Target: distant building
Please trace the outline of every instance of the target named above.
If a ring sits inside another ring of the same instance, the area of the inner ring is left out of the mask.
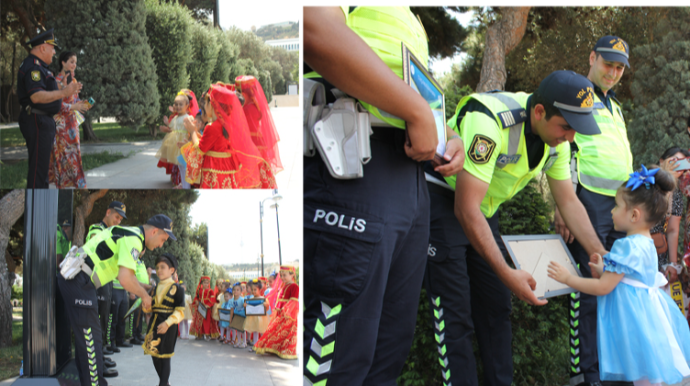
[[[264,25],[259,28],[270,27],[288,27],[294,24],[296,24],[296,22],[292,21],[288,21],[279,23]]]
[[[287,51],[299,51],[300,47],[300,38],[288,38],[290,39],[268,40],[265,43],[270,46],[275,47],[279,47],[283,48]]]
[[[259,276],[259,272],[257,271],[241,271],[237,272],[227,272],[230,276],[231,278],[239,280],[240,279],[244,278],[249,279],[258,278]]]

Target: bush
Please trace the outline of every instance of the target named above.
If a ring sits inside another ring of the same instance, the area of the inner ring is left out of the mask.
[[[541,307],[533,307],[512,296],[513,364],[514,368],[513,385],[562,385],[568,383],[568,321],[567,317],[568,297],[562,296],[550,299],[548,305]],[[417,316],[413,345],[400,377],[397,384],[408,386],[427,385],[442,385],[441,372],[428,298],[424,289],[422,289]],[[512,199],[501,206],[499,217],[499,228],[502,235],[553,233],[550,227],[550,220],[551,209],[539,189],[537,181],[533,181]],[[479,384],[483,384],[481,358],[475,341],[474,347]]]
[[[220,30],[214,30],[219,44],[219,49],[218,56],[215,67],[211,75],[211,84],[219,81],[225,83],[234,83],[234,78],[230,80],[230,74],[232,67],[237,59],[239,48],[235,44],[231,42],[227,34]]]
[[[16,299],[23,300],[23,287],[21,286],[14,285],[12,286],[11,299]]]
[[[217,36],[214,32],[212,26],[197,22],[192,25],[191,32],[191,37],[193,56],[193,60],[188,63],[187,67],[190,78],[189,87],[199,98],[203,92],[207,90],[211,84],[211,74],[216,66],[220,45],[217,41]]]

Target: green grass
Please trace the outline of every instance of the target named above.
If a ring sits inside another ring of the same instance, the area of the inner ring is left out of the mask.
[[[0,381],[9,378],[14,377],[19,375],[19,370],[22,364],[23,352],[23,343],[22,339],[23,333],[23,323],[21,319],[17,321],[13,321],[12,330],[12,339],[13,345],[6,348],[0,348]],[[22,308],[14,308],[13,315],[22,316]]]
[[[95,135],[99,138],[98,143],[126,143],[140,141],[149,141],[163,138],[166,133],[158,133],[157,138],[152,138],[149,133],[147,128],[142,127],[136,132],[130,128],[122,127],[116,123],[94,123],[93,126]],[[0,147],[21,146],[26,146],[26,142],[19,129],[6,129],[0,130]],[[79,133],[83,138],[83,130]],[[91,143],[89,142],[81,142],[84,143]]]
[[[27,182],[26,178],[28,173],[28,159],[12,163],[6,162],[0,165],[0,185],[5,189],[25,189]],[[104,151],[99,153],[87,154],[82,154],[82,165],[85,171],[126,158],[126,156],[120,153],[112,153]]]

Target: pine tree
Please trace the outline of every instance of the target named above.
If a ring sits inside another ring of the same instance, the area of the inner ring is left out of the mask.
[[[192,55],[191,36],[190,32],[191,26],[195,22],[188,8],[177,4],[160,3],[155,0],[147,0],[146,5],[147,9],[146,30],[150,45],[152,49],[152,56],[156,66],[156,72],[158,77],[159,107],[158,115],[169,115],[168,109],[178,92],[189,85],[189,75],[187,71],[187,65]]]
[[[55,0],[45,3],[48,27],[56,27],[56,34],[63,49],[74,51],[78,56],[78,68],[74,77],[85,85],[80,95],[81,99],[93,98],[96,102],[88,115],[91,120],[101,116],[115,117],[119,124],[137,129],[144,123],[153,121],[158,114],[159,100],[155,68],[145,30],[146,12],[144,0],[98,0],[83,2],[72,0]]]
[[[628,128],[635,165],[651,163],[656,163],[664,150],[672,146],[687,146],[687,124],[690,113],[690,41],[690,8],[678,8],[669,13],[667,21],[659,25],[659,32],[668,31],[662,38],[648,44],[633,49],[633,55],[644,59],[635,73],[632,89],[636,110]]]
[[[199,97],[203,92],[208,90],[211,83],[211,74],[216,66],[220,45],[217,41],[217,35],[213,30],[213,26],[202,24],[201,22],[193,23],[190,31],[192,47],[192,54],[193,60],[188,63],[187,68],[190,78],[189,88]]]
[[[218,43],[220,47],[215,67],[211,75],[211,84],[219,81],[225,83],[234,83],[234,79],[229,78],[232,67],[238,58],[239,49],[238,46],[231,42],[227,34],[221,30],[215,30]]]

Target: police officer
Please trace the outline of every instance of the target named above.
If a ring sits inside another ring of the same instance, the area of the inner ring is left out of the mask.
[[[573,175],[577,195],[587,211],[590,219],[599,239],[609,251],[614,241],[625,236],[624,232],[615,231],[611,215],[611,211],[615,205],[615,195],[618,187],[629,179],[629,174],[633,172],[633,159],[621,106],[612,89],[620,80],[628,63],[629,47],[627,43],[617,36],[604,36],[598,40],[589,56],[590,68],[588,78],[594,85],[594,116],[601,134],[596,136],[584,136],[577,134],[572,147],[575,152],[572,164],[576,171]],[[587,294],[573,293],[570,304],[571,324],[576,325],[571,334],[577,334],[579,339],[569,339],[571,346],[571,363],[579,364],[570,367],[571,385],[596,384],[600,381],[596,338],[597,302],[596,297]],[[569,245],[570,252],[579,265],[584,277],[591,277],[591,271],[588,264],[590,255],[577,239]],[[565,240],[572,241],[571,231],[564,223],[559,211],[556,211],[555,221],[556,231],[562,235]],[[577,319],[571,316],[578,315]]]
[[[433,114],[425,100],[402,80],[402,42],[424,63],[428,62],[427,38],[423,26],[408,7],[306,7],[304,13],[305,77],[324,82],[329,90],[334,86],[344,93],[358,99],[369,113],[373,128],[371,139],[371,161],[365,165],[363,178],[344,180],[332,178],[320,156],[304,157],[304,253],[305,287],[304,334],[304,385],[395,385],[412,343],[427,246],[429,218],[429,197],[424,181],[421,161],[433,159],[438,139]],[[450,163],[440,166],[450,174],[461,169],[464,151],[460,139],[449,140],[444,158]],[[330,102],[336,98],[332,92],[327,92]],[[406,143],[406,131],[411,141]]]
[[[599,133],[592,115],[592,84],[586,78],[571,71],[557,71],[544,78],[535,94],[501,92],[473,94],[462,99],[448,125],[454,128],[468,146],[464,170],[456,176],[444,177],[427,167],[427,183],[431,198],[431,230],[427,264],[424,282],[431,304],[432,316],[445,383],[456,385],[477,385],[476,367],[472,346],[472,332],[476,335],[482,357],[484,381],[487,385],[510,385],[512,381],[511,323],[509,316],[511,311],[510,290],[521,299],[533,305],[546,304],[534,296],[535,281],[528,272],[512,269],[505,263],[505,249],[498,230],[499,206],[523,189],[535,175],[545,170],[554,200],[564,211],[577,236],[591,252],[603,252],[603,247],[595,237],[584,209],[576,197],[570,184],[569,153],[568,143],[577,132],[585,136]]]
[[[126,323],[129,327],[130,337],[131,335],[130,343],[133,345],[140,345],[144,342],[144,338],[142,334],[143,313],[141,307],[138,307],[135,311],[130,314]],[[136,276],[139,283],[144,289],[148,293],[153,296],[150,292],[153,287],[150,284],[147,268],[141,259],[138,265],[137,264]],[[138,298],[134,293],[129,293],[129,304],[128,309],[132,307]]]
[[[72,228],[71,224],[69,220],[64,220],[63,223],[57,226],[57,234],[56,247],[57,261],[59,265],[60,263],[71,247],[72,233]]]
[[[32,51],[22,63],[18,71],[17,94],[21,109],[19,120],[20,129],[26,141],[29,159],[29,169],[27,179],[27,188],[48,188],[48,173],[50,156],[54,140],[56,127],[53,116],[59,112],[63,97],[68,97],[80,91],[83,86],[78,82],[73,82],[60,91],[53,74],[48,68],[57,47],[52,28],[29,40],[27,44]]]
[[[112,281],[96,289],[98,301],[98,310],[102,334],[103,348],[103,355],[111,355],[114,353],[109,349],[110,335],[109,337],[110,315],[110,306],[112,294]],[[112,201],[109,205],[105,215],[101,222],[90,225],[86,238],[87,242],[102,231],[112,226],[119,225],[123,219],[126,219],[126,208],[124,204],[118,201]],[[104,356],[104,363],[107,368],[104,372],[104,377],[114,377],[118,375],[118,371],[112,368],[116,366],[116,362],[110,358]]]
[[[96,289],[110,282],[117,277],[124,287],[142,298],[144,310],[151,309],[151,298],[138,283],[135,275],[136,265],[144,251],[144,247],[149,250],[161,247],[168,238],[176,240],[172,232],[172,221],[165,215],[159,214],[150,218],[145,225],[137,227],[114,226],[102,231],[93,237],[78,251],[78,255],[85,257],[80,272],[74,277],[68,280],[58,273],[58,285],[64,298],[71,325],[75,335],[76,364],[82,386],[98,384],[107,385],[103,375],[102,339],[100,325],[98,318]]]

